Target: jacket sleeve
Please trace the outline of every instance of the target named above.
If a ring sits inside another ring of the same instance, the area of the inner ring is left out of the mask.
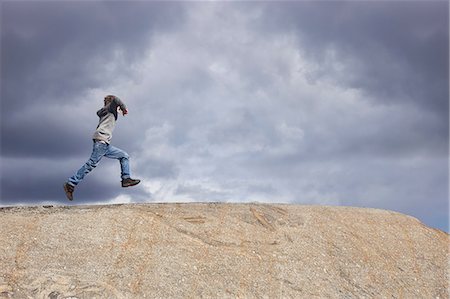
[[[120,98],[116,97],[114,97],[114,99],[111,103],[109,107],[109,111],[113,113],[117,111],[117,107],[120,107],[121,111],[122,110],[126,109],[126,105],[124,104]]]

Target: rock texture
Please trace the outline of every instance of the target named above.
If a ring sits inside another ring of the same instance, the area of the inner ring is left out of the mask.
[[[427,227],[414,218],[390,211],[344,207],[250,204],[191,204],[144,204],[97,206],[47,207],[17,207],[0,209],[0,298],[266,298],[448,298],[449,234]]]

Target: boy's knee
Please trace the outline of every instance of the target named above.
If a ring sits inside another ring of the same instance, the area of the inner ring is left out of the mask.
[[[89,170],[91,170],[95,168],[98,165],[98,161],[93,161],[95,160],[90,159],[86,164]]]

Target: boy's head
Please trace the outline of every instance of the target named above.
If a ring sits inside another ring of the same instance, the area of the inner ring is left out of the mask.
[[[113,95],[107,95],[106,97],[105,95],[104,102],[105,106],[112,102],[114,100],[115,96]]]

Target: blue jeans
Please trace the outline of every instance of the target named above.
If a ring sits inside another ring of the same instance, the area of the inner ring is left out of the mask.
[[[129,155],[124,151],[111,145],[96,141],[95,141],[93,145],[93,150],[91,155],[89,159],[73,176],[69,178],[68,183],[75,186],[91,171],[98,165],[103,156],[114,159],[118,159],[120,161],[121,171],[121,175],[122,179],[130,178],[129,159]]]

